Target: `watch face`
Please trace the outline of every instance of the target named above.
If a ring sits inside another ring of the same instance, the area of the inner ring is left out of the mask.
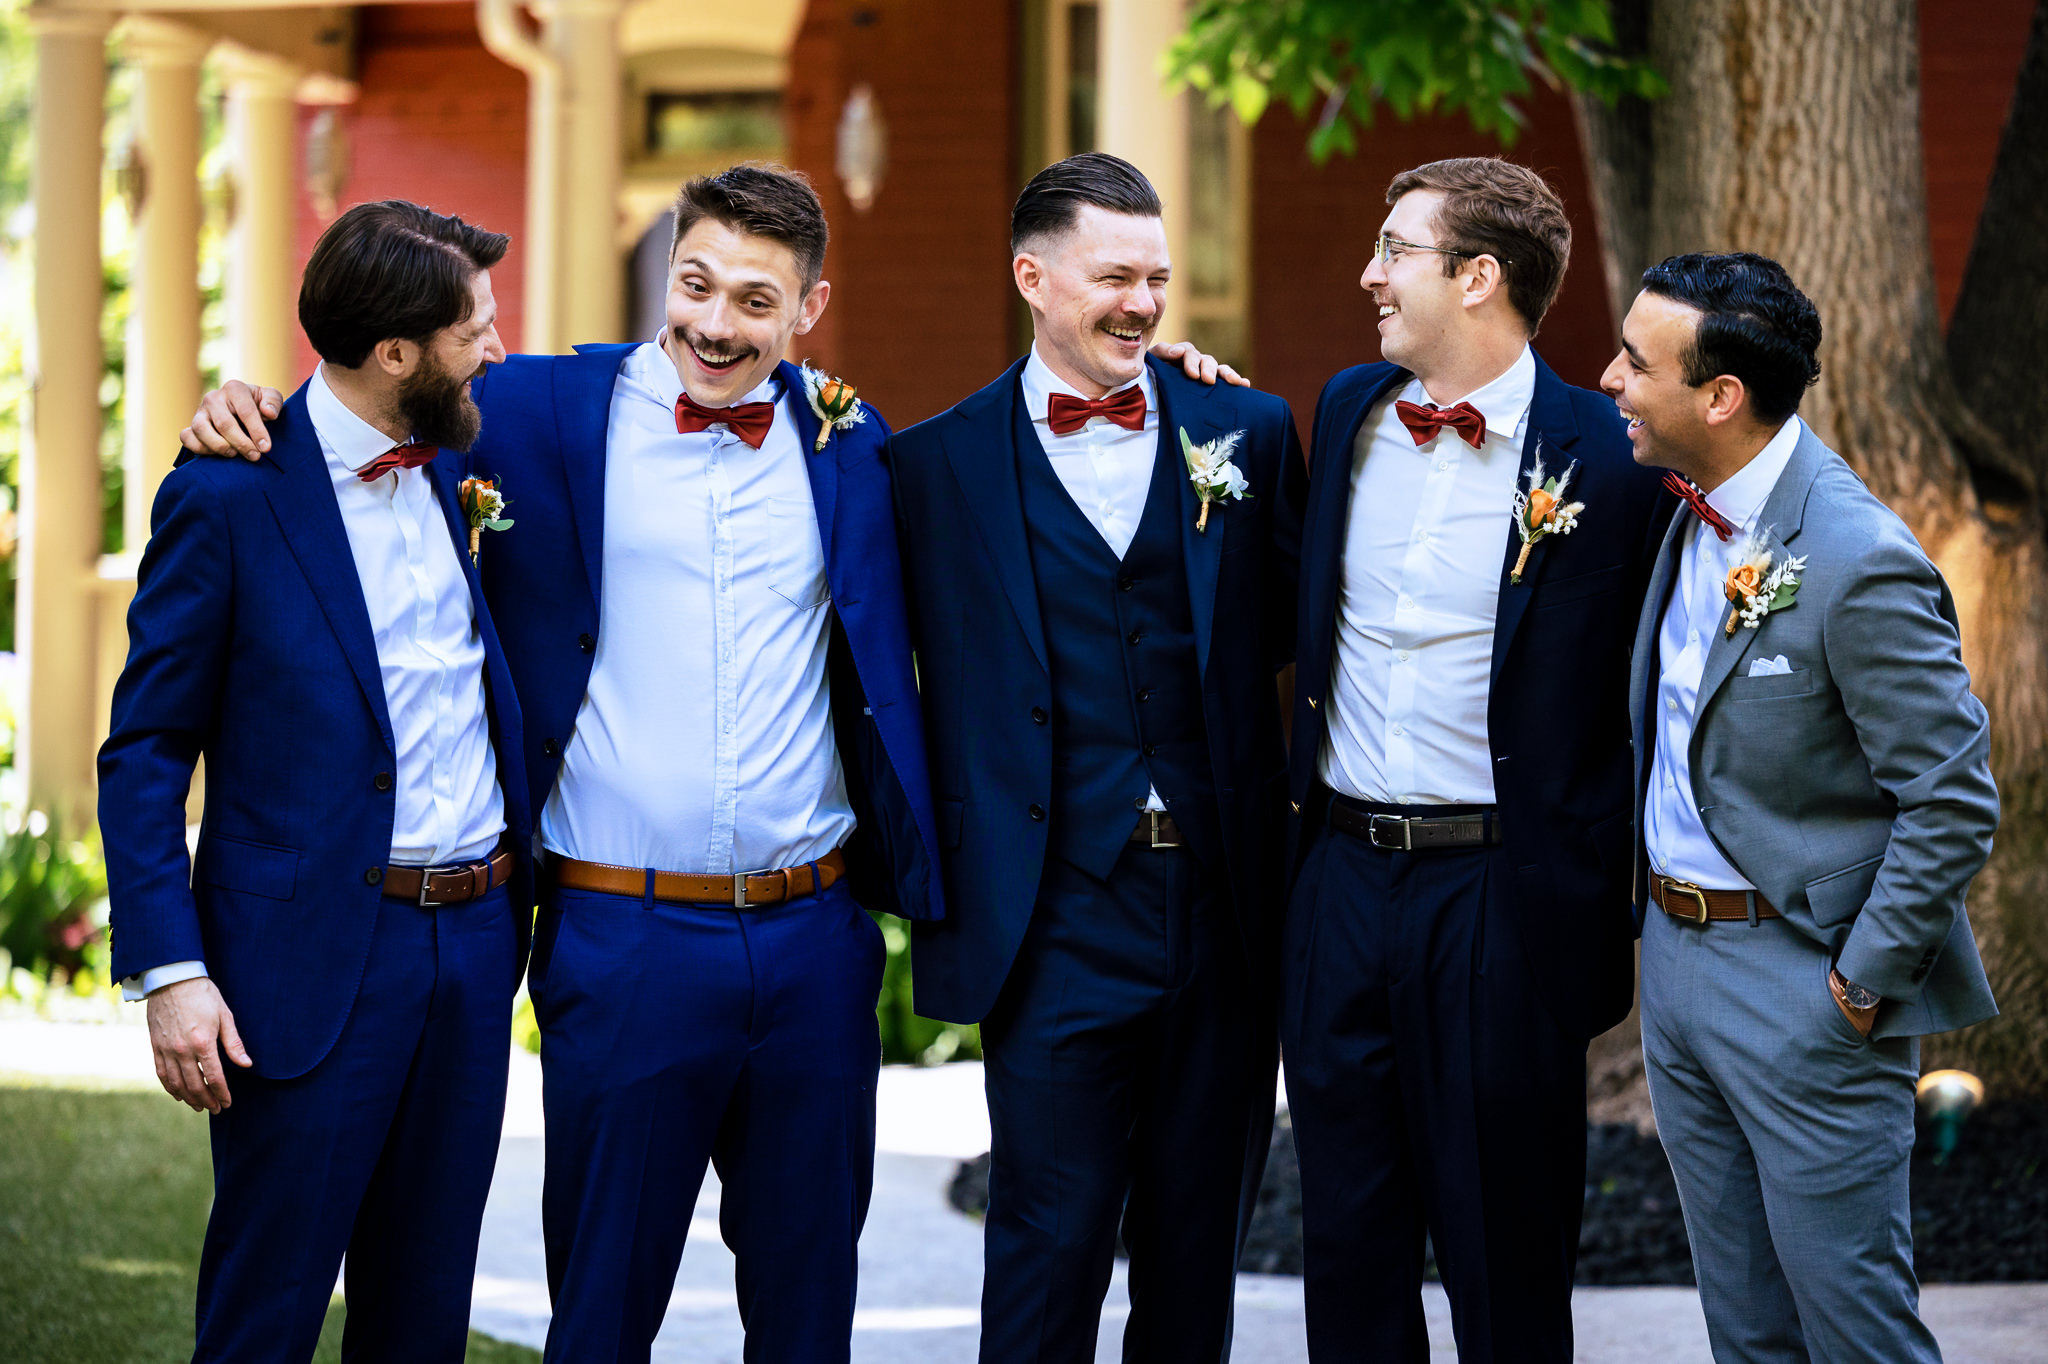
[[[1852,1006],[1859,1009],[1873,1008],[1879,1003],[1881,998],[1876,992],[1852,983],[1846,983],[1845,988],[1845,997]]]

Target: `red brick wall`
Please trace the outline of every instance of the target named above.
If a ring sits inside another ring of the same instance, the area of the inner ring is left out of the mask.
[[[511,251],[491,275],[499,307],[499,331],[509,349],[518,349],[521,333],[526,153],[526,78],[488,53],[477,36],[473,3],[370,5],[359,9],[359,102],[338,111],[350,138],[351,173],[338,205],[390,198],[408,199],[513,236]],[[302,267],[325,224],[302,187],[299,197],[299,262]],[[299,378],[309,375],[317,357],[301,336],[298,343]],[[314,113],[301,110],[301,141]]]
[[[1252,195],[1252,325],[1256,383],[1289,399],[1306,441],[1318,394],[1329,377],[1349,365],[1380,360],[1375,311],[1358,285],[1385,213],[1384,188],[1399,170],[1445,157],[1501,154],[1498,145],[1459,119],[1431,118],[1404,125],[1387,114],[1362,137],[1358,154],[1315,166],[1306,152],[1307,128],[1282,107],[1268,113],[1253,132]],[[1599,241],[1578,138],[1567,99],[1544,91],[1528,103],[1529,125],[1508,156],[1541,172],[1562,196],[1574,227],[1573,259],[1561,291],[1534,343],[1545,359],[1567,382],[1592,387],[1615,350],[1615,333],[1599,262]]]
[[[1945,323],[1953,309],[2005,123],[2036,0],[1920,0],[1922,123],[1931,242],[1939,307]]]
[[[1013,359],[1014,288],[1009,276],[1008,215],[1017,190],[1019,18],[1012,0],[812,0],[793,48],[786,103],[791,161],[810,175],[820,191],[833,232],[825,269],[834,289],[821,327],[797,346],[815,362],[842,372],[897,428],[934,415],[983,386]],[[835,171],[837,124],[849,89],[863,81],[871,86],[889,130],[888,168],[871,211],[859,214],[845,201]]]

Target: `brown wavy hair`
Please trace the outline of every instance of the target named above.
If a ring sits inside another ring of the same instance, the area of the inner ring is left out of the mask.
[[[1534,333],[1559,292],[1569,260],[1573,232],[1560,197],[1540,175],[1528,168],[1494,156],[1445,159],[1400,172],[1389,184],[1385,200],[1390,206],[1414,190],[1439,191],[1444,197],[1433,220],[1438,245],[1474,256],[1490,255],[1502,263],[1510,302]],[[1445,276],[1454,275],[1462,262],[1461,256],[1442,256]]]

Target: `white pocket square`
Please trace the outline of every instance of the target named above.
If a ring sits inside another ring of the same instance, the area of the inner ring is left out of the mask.
[[[1759,658],[1753,660],[1747,675],[1751,677],[1788,674],[1794,671],[1788,659],[1782,654],[1771,659]]]

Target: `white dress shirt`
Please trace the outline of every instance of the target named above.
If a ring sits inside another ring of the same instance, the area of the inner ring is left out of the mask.
[[[1645,811],[1645,843],[1652,867],[1663,875],[1711,889],[1749,890],[1754,886],[1725,857],[1704,828],[1692,784],[1689,749],[1704,662],[1733,608],[1723,591],[1726,573],[1742,559],[1746,540],[1758,530],[1762,509],[1794,452],[1804,427],[1796,416],[1789,419],[1749,463],[1706,496],[1706,502],[1736,528],[1724,543],[1695,515],[1681,506],[1677,546],[1678,574],[1659,626],[1655,751]]]
[[[721,425],[679,436],[673,412],[683,384],[658,339],[631,352],[615,379],[607,437],[600,626],[590,681],[541,822],[541,842],[551,852],[575,859],[688,874],[718,875],[798,865],[823,857],[844,842],[855,826],[834,735],[826,672],[832,605],[802,440],[781,384],[773,377],[739,401],[776,403],[774,425],[757,452]]]
[[[394,441],[347,408],[325,380],[323,364],[307,386],[307,410],[332,482],[365,601],[396,750],[395,813],[389,861],[397,865],[434,866],[489,857],[505,828],[483,683],[485,651],[474,621],[474,607],[456,544],[426,468],[398,469],[365,483],[356,472],[393,447]],[[178,980],[206,974],[200,962],[181,962],[155,968],[123,986],[132,998]]]
[[[1419,379],[1388,395],[1361,426],[1354,449],[1326,735],[1319,758],[1319,777],[1333,791],[1367,801],[1400,804],[1492,804],[1495,798],[1487,719],[1496,613],[1526,426],[1536,378],[1534,354],[1526,347],[1505,372],[1466,398],[1486,419],[1486,437],[1478,450],[1447,426],[1419,447],[1398,417],[1396,401],[1431,402]]]
[[[1110,391],[1114,393],[1137,385],[1147,401],[1143,429],[1130,430],[1099,416],[1090,417],[1080,430],[1055,436],[1049,424],[1049,404],[1055,392],[1084,397],[1058,377],[1044,361],[1034,345],[1020,376],[1023,398],[1036,435],[1064,489],[1120,562],[1128,550],[1146,508],[1158,453],[1160,414],[1149,366],[1142,367],[1137,378]],[[1144,809],[1165,811],[1166,805],[1154,786],[1148,793]]]

